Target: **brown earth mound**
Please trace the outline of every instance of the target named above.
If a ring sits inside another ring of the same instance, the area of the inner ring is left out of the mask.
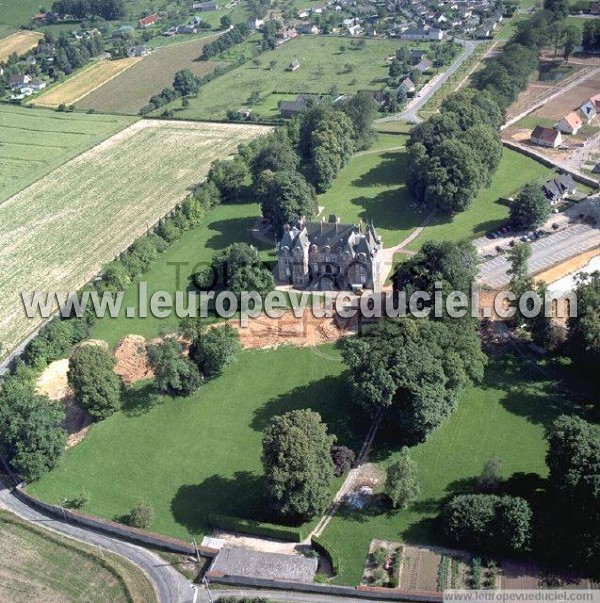
[[[114,351],[114,356],[116,360],[115,372],[122,377],[124,384],[129,385],[137,381],[154,377],[153,373],[149,365],[146,350],[146,339],[142,336],[132,334],[127,336],[118,343]]]

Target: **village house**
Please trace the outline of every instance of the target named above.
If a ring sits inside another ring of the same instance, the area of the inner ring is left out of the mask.
[[[193,35],[197,34],[197,29],[194,25],[188,24],[184,24],[186,25],[180,25],[176,27],[175,32],[176,34],[183,35]]]
[[[299,23],[296,27],[297,32],[301,34],[308,35],[315,35],[319,33],[319,30],[317,26],[311,23]]]
[[[579,108],[579,114],[585,124],[590,124],[597,115],[597,111],[595,103],[591,99],[583,103]]]
[[[278,258],[276,276],[279,281],[299,287],[323,290],[339,289],[374,288],[374,284],[380,280],[383,260],[383,249],[382,242],[373,225],[369,223],[364,229],[362,224],[342,224],[334,213],[328,220],[309,222],[300,221],[292,227],[287,227],[277,247]]]
[[[581,117],[575,112],[571,112],[556,124],[555,128],[561,132],[567,134],[575,135],[583,125]]]
[[[443,31],[439,29],[430,28],[432,29],[409,29],[401,34],[401,39],[417,41],[428,41],[441,40],[443,37]]]
[[[562,174],[548,181],[542,186],[542,190],[552,205],[557,203],[566,197],[574,194],[577,189],[576,184],[571,174]]]
[[[286,71],[293,72],[299,69],[300,65],[299,60],[295,59],[291,62],[290,62],[286,68]]]
[[[213,1],[203,1],[205,2],[200,2],[192,4],[192,10],[196,11],[205,12],[211,11],[218,10],[219,6]]]
[[[431,60],[427,58],[423,58],[414,68],[422,73],[426,72],[432,68],[433,64]]]
[[[397,89],[396,91],[399,92],[401,88],[402,89],[404,90],[407,95],[412,94],[416,91],[416,87],[413,81],[408,77],[406,77],[400,84]]]
[[[9,79],[9,83],[12,88],[18,88],[27,85],[32,81],[32,77],[26,74],[15,73],[11,75]]]
[[[281,118],[291,118],[299,113],[308,109],[309,107],[319,103],[324,98],[320,95],[314,94],[299,94],[293,101],[280,101],[278,106]]]
[[[151,26],[157,24],[160,19],[159,15],[156,13],[153,14],[143,18],[138,21],[138,27],[142,29],[144,29]]]
[[[562,135],[558,130],[537,125],[532,132],[530,139],[533,144],[550,148],[555,148],[562,144]]]
[[[133,46],[128,48],[127,52],[127,56],[131,58],[136,57],[144,57],[150,54],[150,50],[148,47],[141,45]]]

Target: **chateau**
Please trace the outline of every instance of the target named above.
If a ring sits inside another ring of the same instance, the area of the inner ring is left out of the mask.
[[[292,227],[286,227],[282,238],[278,245],[278,259],[276,278],[283,283],[288,283],[298,287],[323,290],[364,288],[373,290],[375,282],[379,282],[381,275],[383,252],[382,241],[372,224],[341,224],[337,216],[333,214],[319,222],[300,222]]]

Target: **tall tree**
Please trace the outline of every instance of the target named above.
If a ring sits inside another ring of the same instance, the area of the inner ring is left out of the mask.
[[[120,408],[121,404],[121,384],[120,379],[114,372],[115,360],[109,351],[97,345],[89,344],[82,344],[74,351],[69,362],[68,381],[73,390],[77,403],[89,413],[96,420],[104,419]]]
[[[292,520],[307,520],[325,511],[330,500],[334,474],[334,467],[330,455],[330,450],[335,441],[335,436],[328,434],[326,425],[322,423],[320,414],[310,410],[295,410],[274,418],[264,434],[262,460],[265,473],[268,505],[280,516]]]
[[[550,215],[550,204],[544,193],[539,185],[534,183],[528,183],[520,192],[510,207],[510,220],[514,229],[518,231],[535,229],[543,225]]]
[[[390,465],[386,471],[386,479],[384,489],[385,493],[390,499],[394,508],[405,509],[413,503],[420,494],[420,490],[417,479],[417,463],[410,458],[410,451],[406,446],[401,449],[399,459]]]
[[[147,353],[150,365],[153,370],[155,377],[154,385],[159,393],[181,396],[189,396],[199,388],[202,382],[202,378],[196,365],[184,354],[183,349],[179,341],[172,336],[157,344],[148,346]]]

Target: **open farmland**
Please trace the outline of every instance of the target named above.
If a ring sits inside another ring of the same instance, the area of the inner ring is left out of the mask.
[[[72,158],[119,131],[133,122],[131,118],[103,115],[67,114],[44,110],[37,110],[9,105],[0,105],[0,203]]]
[[[28,603],[32,601],[44,601],[48,603],[65,603],[89,601],[112,601],[116,603],[136,602],[153,603],[157,601],[154,589],[142,572],[125,560],[110,553],[98,552],[93,548],[33,526],[4,511],[0,511],[0,601],[14,603]]]
[[[204,178],[213,160],[226,157],[241,143],[262,134],[266,129],[257,126],[190,124],[142,120],[66,164],[0,205],[0,257],[3,268],[3,278],[0,287],[0,340],[9,348],[16,345],[39,325],[39,319],[27,319],[21,307],[19,291],[75,290],[96,274],[104,264],[111,260],[181,200],[192,186]]]
[[[277,98],[273,101],[272,92],[298,93],[303,92],[326,93],[335,85],[342,93],[356,93],[359,89],[373,88],[380,89],[387,79],[389,67],[385,61],[402,43],[396,40],[367,39],[363,48],[351,48],[352,39],[335,37],[299,37],[284,44],[276,50],[265,52],[259,56],[260,64],[257,68],[254,63],[248,62],[202,87],[197,99],[191,99],[190,108],[177,113],[178,117],[185,119],[218,118],[223,117],[228,109],[236,110],[245,105],[253,92],[258,92],[261,100],[253,109],[257,115],[272,115],[273,107],[277,105]],[[285,70],[294,58],[300,62],[300,68],[293,72]],[[271,61],[275,62],[273,69],[269,68]],[[177,101],[172,107],[179,107]],[[268,105],[261,109],[261,103]],[[418,47],[415,42],[410,47]]]
[[[6,61],[14,52],[20,55],[37,46],[38,40],[44,36],[36,32],[28,31],[23,31],[12,34],[5,38],[0,40],[0,62]]]
[[[136,64],[143,60],[140,56],[118,60],[104,60],[92,62],[87,68],[79,71],[72,77],[64,82],[52,87],[31,101],[32,105],[54,108],[61,104],[72,105],[84,97],[125,72]]]
[[[22,25],[30,23],[32,15],[39,12],[40,4],[39,0],[0,0],[0,26],[5,25],[17,29]]]
[[[140,109],[147,104],[152,96],[159,93],[166,87],[171,87],[176,72],[183,69],[189,69],[197,76],[201,77],[214,69],[216,63],[209,61],[195,61],[200,55],[205,44],[215,37],[210,36],[204,38],[163,47],[155,51],[140,62],[79,100],[77,106],[82,109],[131,114],[138,114]]]

